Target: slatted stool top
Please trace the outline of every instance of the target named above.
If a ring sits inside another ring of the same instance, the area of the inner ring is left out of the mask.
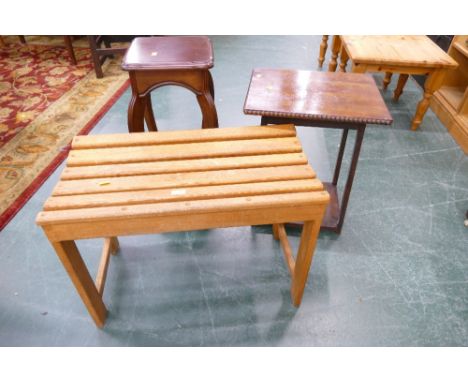
[[[313,207],[326,205],[330,197],[308,163],[292,124],[279,126],[228,128],[167,132],[80,136],[74,138],[66,167],[50,198],[46,201],[43,212],[39,213],[37,223],[45,229],[50,240],[72,240],[86,238],[247,225],[279,223],[292,219],[306,221],[313,212]]]

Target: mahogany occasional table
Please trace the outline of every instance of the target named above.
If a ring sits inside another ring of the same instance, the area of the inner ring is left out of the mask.
[[[218,119],[214,101],[214,85],[209,69],[213,67],[213,54],[211,42],[206,36],[168,36],[166,37],[140,37],[133,40],[123,60],[122,69],[129,71],[132,90],[132,96],[128,110],[128,124],[129,132],[144,132],[144,118],[150,131],[157,131],[157,128],[151,104],[150,92],[162,86],[171,85],[182,86],[195,93],[202,112],[202,128],[218,127]]]
[[[57,185],[37,218],[37,223],[42,227],[96,324],[101,327],[105,323],[107,312],[102,298],[110,256],[119,249],[117,236],[149,234],[214,228],[273,224],[274,237],[281,242],[287,266],[291,274],[291,300],[296,307],[300,305],[322,220],[330,197],[308,163],[293,125],[248,127],[106,135],[78,136],[74,138],[66,166]],[[105,238],[100,265],[94,282],[75,244],[76,239]],[[291,220],[305,221],[296,258],[294,258],[283,224]]]
[[[330,195],[331,200],[322,223],[322,227],[340,234],[342,227],[357,165],[365,129],[367,124],[378,124],[389,125],[393,121],[387,108],[372,77],[363,74],[343,73],[327,73],[298,70],[274,69],[255,69],[252,74],[251,80],[244,106],[244,114],[261,115],[261,125],[290,123],[299,126],[304,126],[339,129],[343,130],[342,136],[332,182],[323,182]],[[349,130],[355,130],[357,134],[348,175],[340,205],[337,188],[343,156]]]
[[[352,61],[352,71],[356,73],[373,72],[386,72],[383,86],[385,90],[390,82],[392,73],[401,73],[393,97],[396,102],[401,95],[409,75],[426,75],[427,77],[424,87],[424,95],[418,106],[410,128],[415,131],[420,125],[429,105],[432,96],[441,86],[447,71],[457,67],[458,63],[426,36],[395,35],[391,36],[343,36],[335,36],[333,44],[333,55],[328,69],[333,72],[336,68],[336,60],[337,52],[340,51],[340,70],[344,73],[348,59]]]

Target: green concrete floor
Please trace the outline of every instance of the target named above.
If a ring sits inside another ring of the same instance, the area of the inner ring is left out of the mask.
[[[410,132],[409,125],[421,92],[411,80],[397,105],[390,100],[396,79],[383,96],[394,118],[393,126],[369,126],[366,132],[345,225],[341,235],[321,233],[301,307],[297,310],[290,304],[289,277],[278,243],[272,239],[270,227],[248,227],[121,238],[121,253],[111,261],[104,299],[110,312],[105,329],[96,328],[41,229],[35,226],[34,219],[57,180],[63,164],[0,234],[0,346],[38,346],[266,346],[468,346],[468,229],[463,226],[464,214],[468,207],[468,160],[432,112],[428,112],[418,132]],[[217,36],[212,38],[215,50],[214,78],[220,127],[259,124],[259,118],[243,116],[242,108],[251,70],[255,67],[278,67],[316,70],[320,36]],[[184,89],[172,87],[158,90],[153,99],[160,130],[198,128],[201,117],[194,96]],[[330,178],[340,136],[337,131],[298,127],[301,140],[313,166],[322,180]],[[126,132],[126,110],[130,96],[128,90],[95,128],[92,134]],[[89,268],[97,270],[102,240],[78,242]],[[291,244],[298,248],[298,232],[291,231]],[[382,77],[374,76],[381,89]]]

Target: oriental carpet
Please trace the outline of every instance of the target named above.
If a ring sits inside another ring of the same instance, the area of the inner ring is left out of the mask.
[[[4,38],[5,44],[0,47],[0,230],[4,227],[62,161],[67,155],[72,138],[76,135],[88,133],[128,86],[128,74],[120,69],[120,58],[107,60],[103,68],[105,76],[101,80],[95,77],[89,49],[85,47],[74,47],[78,65],[71,65],[65,46],[55,43],[41,44],[35,39],[28,40],[26,45],[13,38]]]

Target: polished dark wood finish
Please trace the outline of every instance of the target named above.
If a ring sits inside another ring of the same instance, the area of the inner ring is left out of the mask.
[[[149,99],[151,91],[165,85],[176,85],[184,87],[195,93],[202,112],[202,128],[209,128],[218,127],[218,119],[214,101],[214,88],[212,76],[209,70],[213,65],[213,52],[210,40],[206,37],[198,36],[170,36],[166,37],[147,37],[134,39],[123,60],[122,69],[129,71],[132,90],[132,98],[129,105],[128,114],[128,124],[129,132],[144,132],[144,117],[150,130],[157,130],[154,114]]]
[[[290,123],[301,126],[341,129],[343,133],[334,172],[333,181],[323,183],[330,195],[330,203],[323,219],[321,229],[331,230],[337,233],[341,232],[357,166],[366,125],[370,123],[388,125],[392,123],[392,118],[378,90],[372,77],[360,74],[348,73],[326,73],[296,70],[274,69],[255,69],[252,74],[251,80],[244,106],[244,113],[262,116],[261,125]],[[349,130],[356,130],[356,136],[349,170],[340,203],[337,188]]]

